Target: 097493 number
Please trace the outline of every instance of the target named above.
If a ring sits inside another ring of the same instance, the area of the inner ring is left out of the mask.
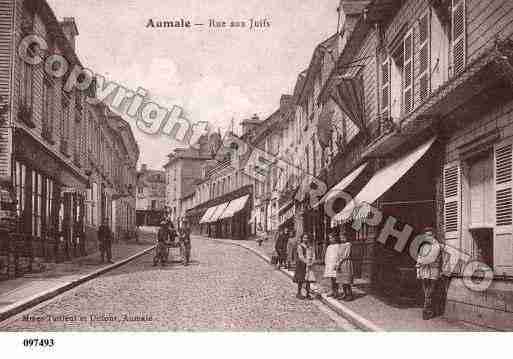
[[[43,339],[37,338],[27,338],[23,340],[23,346],[26,347],[52,347],[56,344],[55,343],[54,339],[50,338],[41,338]]]

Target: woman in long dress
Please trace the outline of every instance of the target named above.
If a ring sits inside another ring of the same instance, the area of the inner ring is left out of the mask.
[[[298,288],[296,298],[312,300],[310,284],[315,281],[315,275],[313,271],[314,257],[314,249],[312,241],[307,234],[303,234],[300,242],[297,247],[297,251],[298,259],[296,265],[293,281],[298,284]],[[302,290],[303,284],[305,284],[306,296],[303,296],[301,292]]]
[[[351,257],[351,244],[345,235],[341,233],[340,238],[341,243],[340,246],[340,261],[338,273],[337,278],[337,282],[342,285],[343,293],[342,300],[349,301],[353,299],[352,287],[353,281],[353,265]]]

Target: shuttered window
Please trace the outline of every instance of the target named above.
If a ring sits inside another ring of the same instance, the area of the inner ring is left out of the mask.
[[[512,193],[513,147],[511,142],[499,144],[495,148],[495,207],[496,221],[494,245],[494,269],[496,274],[513,276],[513,201]]]
[[[470,167],[469,173],[470,197],[470,228],[492,228],[494,223],[494,200],[493,165],[492,157],[490,151],[489,155],[483,157],[473,163]]]
[[[414,56],[413,52],[414,48],[413,43],[413,30],[410,30],[404,39],[403,44],[403,54],[404,58],[403,69],[403,105],[404,113],[410,113],[413,109],[413,78],[414,70],[413,63],[414,65],[413,56]]]
[[[382,118],[388,119],[390,116],[390,75],[391,77],[390,69],[391,71],[390,64],[390,60],[388,56],[381,66],[381,114]]]
[[[452,75],[454,76],[459,74],[465,68],[466,60],[466,11],[465,0],[452,0],[451,34],[452,42]]]
[[[430,52],[431,40],[430,13],[428,10],[419,20],[419,29],[418,33],[419,41],[418,59],[419,73],[419,91],[420,101],[422,102],[426,100],[430,93]]]
[[[459,238],[460,222],[460,191],[460,168],[459,163],[446,165],[444,168],[444,216],[445,234],[446,238],[450,239]]]

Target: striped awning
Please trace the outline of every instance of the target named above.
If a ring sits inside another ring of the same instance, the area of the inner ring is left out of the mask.
[[[225,211],[229,204],[229,202],[225,202],[217,206],[214,211],[212,215],[209,219],[208,222],[211,223],[218,221],[221,217]]]
[[[361,219],[368,215],[370,211],[370,205],[373,203],[387,191],[405,175],[427,152],[431,147],[437,138],[435,136],[428,141],[407,154],[376,172],[370,180],[349,204],[340,212],[335,215],[332,222],[341,223],[345,222],[355,215]],[[368,204],[367,210],[364,204]]]
[[[361,76],[336,76],[333,87],[331,92],[331,96],[340,108],[354,123],[360,130],[365,129],[364,93],[363,84],[363,80]]]
[[[208,223],[210,218],[217,207],[218,206],[215,206],[208,208],[204,214],[203,215],[199,222],[201,224]]]
[[[336,185],[329,190],[321,199],[318,203],[317,206],[328,201],[333,200],[342,192],[353,182],[357,179],[364,170],[367,167],[368,163],[364,163],[344,178]]]
[[[240,197],[229,202],[229,203],[224,211],[220,216],[219,219],[223,219],[230,218],[232,217],[243,209],[244,209],[249,198],[249,194],[244,196]]]

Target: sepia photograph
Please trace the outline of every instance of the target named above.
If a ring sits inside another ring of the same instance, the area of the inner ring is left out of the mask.
[[[250,343],[263,342],[259,334],[291,335],[290,346],[323,333],[322,340],[351,340],[363,333],[435,333],[488,336],[513,331],[513,1],[507,0],[215,0],[0,0],[0,337],[15,338],[16,348],[29,352],[52,351],[68,339],[60,336],[77,332],[94,345],[99,332],[136,345],[147,332],[164,341],[167,335],[208,336],[212,340],[229,332],[228,343],[243,333],[255,335]]]

